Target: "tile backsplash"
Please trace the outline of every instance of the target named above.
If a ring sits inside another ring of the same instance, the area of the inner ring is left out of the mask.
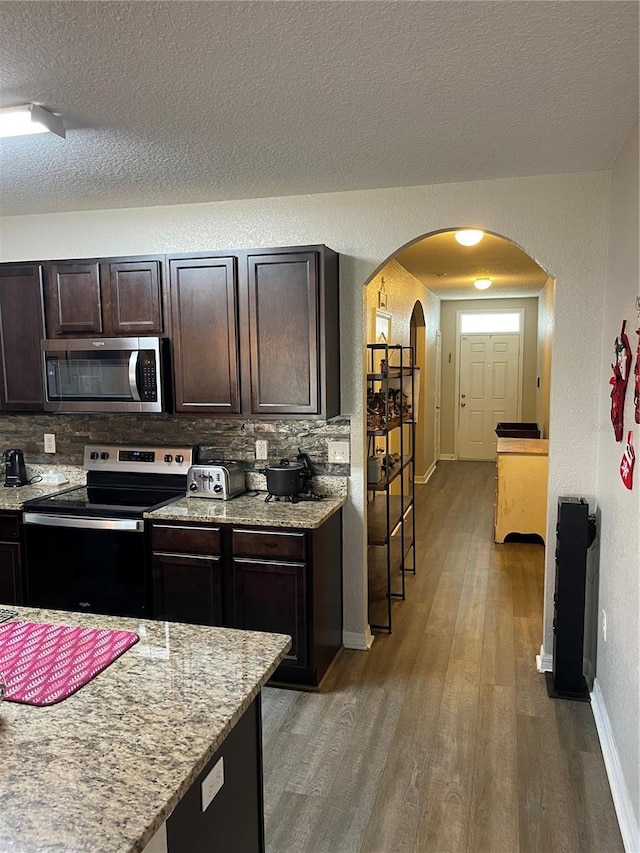
[[[255,461],[255,441],[266,440],[268,444],[268,462],[276,462],[283,458],[294,458],[299,449],[309,455],[316,474],[349,476],[349,464],[328,464],[328,441],[350,441],[350,420],[348,416],[340,416],[329,421],[306,419],[286,419],[270,421],[179,417],[164,414],[126,415],[121,414],[53,415],[0,415],[0,452],[7,448],[15,447],[23,450],[27,464],[82,466],[84,445],[91,443],[108,442],[118,444],[200,445],[203,460],[214,458],[243,461],[250,468],[264,468],[265,461]],[[44,454],[44,433],[54,433],[56,437],[56,454]]]

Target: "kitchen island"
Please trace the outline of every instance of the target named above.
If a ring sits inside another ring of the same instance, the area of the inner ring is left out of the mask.
[[[237,848],[225,841],[219,850],[262,850],[262,767],[260,731],[260,689],[289,649],[290,639],[283,635],[200,626],[34,609],[20,607],[17,618],[25,621],[134,631],[141,640],[76,693],[56,705],[37,707],[7,701],[0,703],[0,847],[5,853],[136,853],[147,849],[182,853],[218,849],[219,840],[236,829],[243,834],[254,810],[255,844],[240,840]],[[217,783],[208,777],[212,768],[219,783],[223,771],[224,779],[220,792],[203,815],[200,788],[204,777],[215,790]],[[215,820],[233,824],[217,834]]]

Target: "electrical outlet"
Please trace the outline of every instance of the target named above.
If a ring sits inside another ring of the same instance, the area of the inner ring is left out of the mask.
[[[602,627],[603,641],[606,642],[607,640],[607,613],[603,608],[602,613]]]
[[[328,441],[328,462],[333,463],[350,463],[350,446],[349,442],[332,441]]]
[[[54,454],[56,451],[56,443],[55,434],[50,434],[44,433],[44,452]]]
[[[266,460],[268,457],[268,442],[265,440],[257,440],[255,444],[255,452],[256,460]]]
[[[204,813],[222,787],[224,783],[224,757],[222,756],[216,763],[212,769],[201,783],[201,809]]]

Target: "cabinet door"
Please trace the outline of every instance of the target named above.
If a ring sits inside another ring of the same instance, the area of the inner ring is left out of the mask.
[[[103,331],[101,294],[98,261],[51,263],[45,289],[47,319],[47,336],[58,337],[69,335],[100,335]]]
[[[230,256],[217,258],[169,259],[176,412],[199,414],[236,414],[240,412],[236,263]]]
[[[0,408],[5,411],[43,411],[42,359],[40,351],[40,341],[43,335],[42,267],[36,263],[31,265],[3,266],[0,270]]]
[[[309,643],[306,608],[307,595],[306,582],[306,568],[305,564],[283,563],[237,558],[233,560],[235,628],[289,634],[292,638],[292,646],[285,659],[287,665],[306,666],[309,658]]]
[[[101,264],[101,277],[104,294],[104,325],[106,334],[130,336],[160,334],[163,328],[161,310],[162,305],[161,292],[162,280],[160,259],[145,258],[126,260],[116,260],[106,261]]]
[[[316,252],[290,252],[292,253],[248,255],[249,330],[251,382],[251,414],[313,414],[319,412],[319,387],[318,364],[319,345],[318,322],[318,257]]]
[[[23,592],[21,558],[21,548],[19,543],[0,542],[0,603],[7,605],[23,604]]]
[[[221,564],[220,557],[209,557],[163,553],[154,553],[152,569],[153,618],[194,624],[215,625],[223,625],[222,600]]]

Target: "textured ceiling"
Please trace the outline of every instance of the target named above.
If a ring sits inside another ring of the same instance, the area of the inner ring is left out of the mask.
[[[0,213],[15,214],[235,199],[609,169],[638,117],[638,3],[580,0],[490,0],[410,2],[321,2],[153,2],[138,2],[0,2],[0,106],[35,102],[63,115],[68,128],[67,139],[35,137],[0,141]]]
[[[435,294],[443,299],[496,298],[538,296],[549,276],[534,260],[516,245],[501,237],[485,234],[481,242],[475,246],[468,247],[462,246],[455,240],[454,231],[447,231],[421,239],[396,255],[394,259]],[[477,278],[492,278],[492,285],[487,291],[477,291],[472,282]]]

